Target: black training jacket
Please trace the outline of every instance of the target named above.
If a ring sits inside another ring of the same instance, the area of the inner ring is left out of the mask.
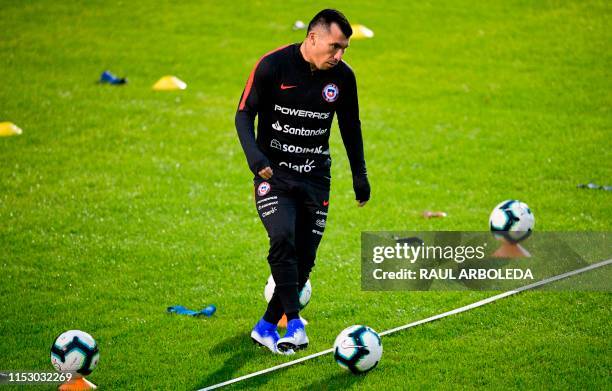
[[[316,175],[329,176],[331,161],[329,150],[329,139],[333,116],[337,113],[340,132],[349,159],[354,181],[367,182],[355,76],[351,68],[343,61],[327,71],[311,70],[310,65],[301,55],[299,43],[285,46],[268,53],[259,60],[250,75],[240,100],[235,123],[241,144],[252,172],[257,175],[258,171],[268,166],[299,175],[309,176]],[[255,139],[254,124],[254,116],[258,116],[257,135]],[[369,197],[369,186],[365,200]]]

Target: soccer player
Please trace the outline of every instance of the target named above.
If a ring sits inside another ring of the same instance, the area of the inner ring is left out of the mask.
[[[336,10],[326,9],[318,13],[309,24],[306,37],[303,42],[285,46],[267,53],[256,64],[249,77],[241,97],[235,120],[238,135],[249,166],[254,175],[255,203],[260,218],[267,231],[270,242],[268,260],[276,286],[274,293],[262,318],[250,333],[253,340],[276,353],[290,354],[309,345],[304,325],[299,315],[299,293],[304,286],[314,265],[317,248],[321,240],[326,223],[329,201],[331,159],[328,144],[333,117],[337,113],[340,132],[350,163],[357,206],[363,207],[371,196],[364,156],[355,77],[353,71],[342,59],[352,34],[351,26],[343,14]],[[281,339],[276,326],[284,313],[287,317],[287,332]],[[258,117],[257,138],[254,131],[254,119]]]

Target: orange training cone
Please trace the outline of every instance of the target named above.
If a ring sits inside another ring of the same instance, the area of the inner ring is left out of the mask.
[[[278,323],[278,327],[285,328],[287,327],[287,318],[285,314],[283,314],[283,315],[279,322]],[[308,324],[308,321],[302,317],[300,315],[300,318],[305,326],[306,325]]]
[[[493,253],[493,257],[502,258],[522,258],[531,257],[531,254],[524,248],[520,244],[516,243],[511,243],[503,239],[499,241],[503,244]]]
[[[58,389],[60,391],[75,391],[86,390],[97,389],[97,386],[89,381],[83,377],[77,377],[59,386]]]
[[[286,328],[287,326],[287,318],[285,314],[283,314],[282,318],[279,320],[278,325],[279,327]]]

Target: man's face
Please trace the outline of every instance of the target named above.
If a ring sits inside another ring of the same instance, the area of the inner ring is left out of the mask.
[[[345,37],[338,25],[335,23],[330,24],[329,32],[324,26],[318,26],[309,33],[307,40],[311,47],[310,54],[310,58],[313,62],[316,68],[320,70],[325,70],[330,69],[339,63],[349,45],[349,39]]]

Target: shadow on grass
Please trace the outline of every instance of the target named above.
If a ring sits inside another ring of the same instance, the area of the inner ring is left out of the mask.
[[[251,361],[260,359],[268,353],[264,348],[256,346],[252,341],[248,334],[240,333],[240,334],[227,338],[211,348],[210,352],[210,356],[224,355],[231,353],[220,368],[206,376],[196,387],[199,389],[226,381],[236,377],[242,368]],[[361,375],[355,375],[338,368],[338,373],[323,379],[318,380],[301,388],[303,390],[309,390],[313,389],[324,390],[328,390],[345,389],[363,380],[367,374]],[[239,387],[255,388],[266,384],[269,380],[273,378],[274,373],[255,377],[238,383]],[[281,371],[290,370],[290,368],[281,370]]]
[[[200,383],[197,387],[198,389],[229,380],[235,377],[237,372],[249,362],[262,357],[268,351],[261,347],[256,346],[252,341],[249,335],[244,332],[224,340],[211,348],[210,352],[210,356],[223,355],[228,353],[232,354],[226,359],[221,368],[210,374],[204,379]],[[268,380],[266,375],[248,381],[252,385],[264,385]]]
[[[323,379],[314,382],[301,388],[302,391],[311,390],[343,390],[363,381],[368,374],[354,375],[347,371],[345,371],[338,367],[339,372],[333,375]]]

